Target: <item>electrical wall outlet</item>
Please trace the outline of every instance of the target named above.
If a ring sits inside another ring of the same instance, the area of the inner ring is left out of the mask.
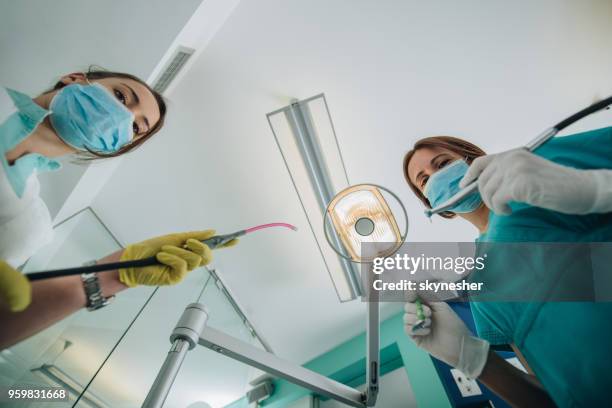
[[[465,374],[460,371],[456,369],[450,369],[451,373],[460,392],[463,397],[467,397],[479,395],[482,395],[482,392],[476,380],[468,378]]]

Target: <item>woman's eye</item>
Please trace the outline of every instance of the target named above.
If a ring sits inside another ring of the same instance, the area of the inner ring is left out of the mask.
[[[441,161],[438,164],[438,169],[440,169],[444,167],[449,163],[450,163],[451,160],[449,159],[445,159]]]
[[[135,121],[133,124],[133,131],[135,135],[138,135],[140,132],[140,130],[138,125]]]
[[[126,98],[124,94],[120,91],[118,90],[114,90],[114,93],[117,98],[122,104],[126,105]]]
[[[424,176],[421,181],[421,188],[423,188],[425,186],[427,182],[429,177],[428,176]]]

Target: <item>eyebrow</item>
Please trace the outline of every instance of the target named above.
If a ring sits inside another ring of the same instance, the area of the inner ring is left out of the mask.
[[[441,153],[437,155],[430,160],[430,164],[433,165],[434,165],[434,164],[438,158],[442,156],[447,155],[447,153]]]
[[[122,82],[122,86],[123,85],[130,90],[131,93],[133,98],[138,105],[140,103],[140,99],[134,89],[125,83]],[[151,130],[150,129],[150,124],[148,118],[145,116],[143,116],[144,121],[146,126],[147,126],[147,131]]]
[[[138,96],[132,87],[131,87],[125,83],[122,82],[122,86],[123,85],[130,90],[131,93],[134,100],[135,100],[137,104],[140,103],[140,100]]]

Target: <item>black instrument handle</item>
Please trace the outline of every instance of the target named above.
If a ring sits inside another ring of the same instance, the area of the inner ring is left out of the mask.
[[[136,267],[144,267],[159,264],[155,256],[137,260],[116,262],[69,268],[30,273],[26,274],[26,277],[31,281],[59,277],[63,276],[78,275],[85,273],[89,273],[116,270],[121,268]]]
[[[152,257],[136,260],[115,262],[76,267],[29,273],[25,276],[31,281],[65,276],[78,275],[85,273],[101,272],[133,267],[143,267],[156,265],[161,263],[153,255]],[[210,247],[210,249],[214,249],[246,233],[245,229],[231,234],[214,236],[201,242]]]

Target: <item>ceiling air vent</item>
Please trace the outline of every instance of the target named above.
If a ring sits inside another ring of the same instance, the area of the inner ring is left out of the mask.
[[[166,65],[161,74],[155,82],[153,89],[159,93],[163,94],[170,84],[182,69],[193,54],[195,50],[191,48],[179,46],[173,56]]]

